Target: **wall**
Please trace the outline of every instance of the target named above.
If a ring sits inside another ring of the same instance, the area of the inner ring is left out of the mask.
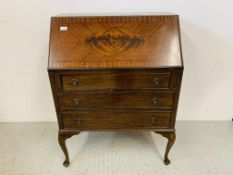
[[[19,121],[52,121],[56,120],[50,88],[46,69],[47,67],[48,44],[50,16],[62,13],[119,12],[172,12],[180,14],[185,68],[178,117],[179,120],[230,120],[233,116],[233,49],[233,12],[232,10],[233,2],[229,0],[216,1],[210,0],[201,1],[173,0],[95,0],[49,0],[26,0],[22,1],[12,0],[1,2],[0,13],[0,59],[1,63],[0,76],[0,121],[18,122]]]

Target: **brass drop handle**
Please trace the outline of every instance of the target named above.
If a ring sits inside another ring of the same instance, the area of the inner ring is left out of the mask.
[[[75,121],[79,124],[83,123],[82,122],[82,118],[80,117],[76,118]]]
[[[70,82],[73,86],[76,86],[78,83],[78,79],[71,79]]]
[[[151,123],[154,124],[158,121],[158,119],[154,117],[151,118]]]
[[[80,100],[78,99],[74,99],[74,101],[75,105],[79,105],[80,104]]]
[[[158,104],[158,98],[154,97],[153,99],[152,97],[152,103],[154,104]]]
[[[155,85],[159,85],[160,83],[160,79],[157,77],[153,79],[153,81]]]

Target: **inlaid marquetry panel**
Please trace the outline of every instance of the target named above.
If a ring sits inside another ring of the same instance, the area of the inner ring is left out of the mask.
[[[168,16],[164,17],[158,16],[150,16],[134,17],[126,16],[124,17],[54,17],[51,21],[50,56],[49,69],[76,68],[128,68],[132,67],[135,68],[154,67],[181,66],[182,64],[180,52],[179,33],[178,28],[178,16]]]

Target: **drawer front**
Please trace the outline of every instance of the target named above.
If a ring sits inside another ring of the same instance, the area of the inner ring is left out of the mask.
[[[111,112],[106,112],[72,112],[62,113],[61,115],[63,123],[64,129],[81,129],[88,130],[95,129],[99,130],[104,129],[120,129],[147,128],[169,128],[171,119],[171,113],[169,112],[156,112],[152,111],[148,112],[141,112]]]
[[[167,89],[169,88],[170,80],[170,73],[101,73],[97,72],[97,73],[90,74],[68,75],[64,75],[60,78],[62,79],[63,90],[68,90],[89,89]]]
[[[72,94],[59,96],[59,100],[60,106],[63,109],[68,108],[66,109],[73,108],[172,108],[173,104],[173,94],[168,94],[146,93],[134,93],[130,92],[132,93],[116,94]]]

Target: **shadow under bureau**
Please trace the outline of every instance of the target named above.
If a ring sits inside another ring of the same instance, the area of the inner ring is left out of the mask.
[[[70,137],[83,131],[111,131],[134,130],[146,130],[153,131],[160,134],[168,139],[164,160],[165,164],[169,164],[168,154],[175,141],[175,124],[178,101],[183,69],[179,28],[179,20],[177,15],[167,14],[151,14],[153,15],[135,16],[59,16],[51,18],[50,47],[49,56],[48,71],[54,99],[59,127],[58,138],[59,144],[65,155],[64,167],[69,165],[69,157],[65,142]]]

